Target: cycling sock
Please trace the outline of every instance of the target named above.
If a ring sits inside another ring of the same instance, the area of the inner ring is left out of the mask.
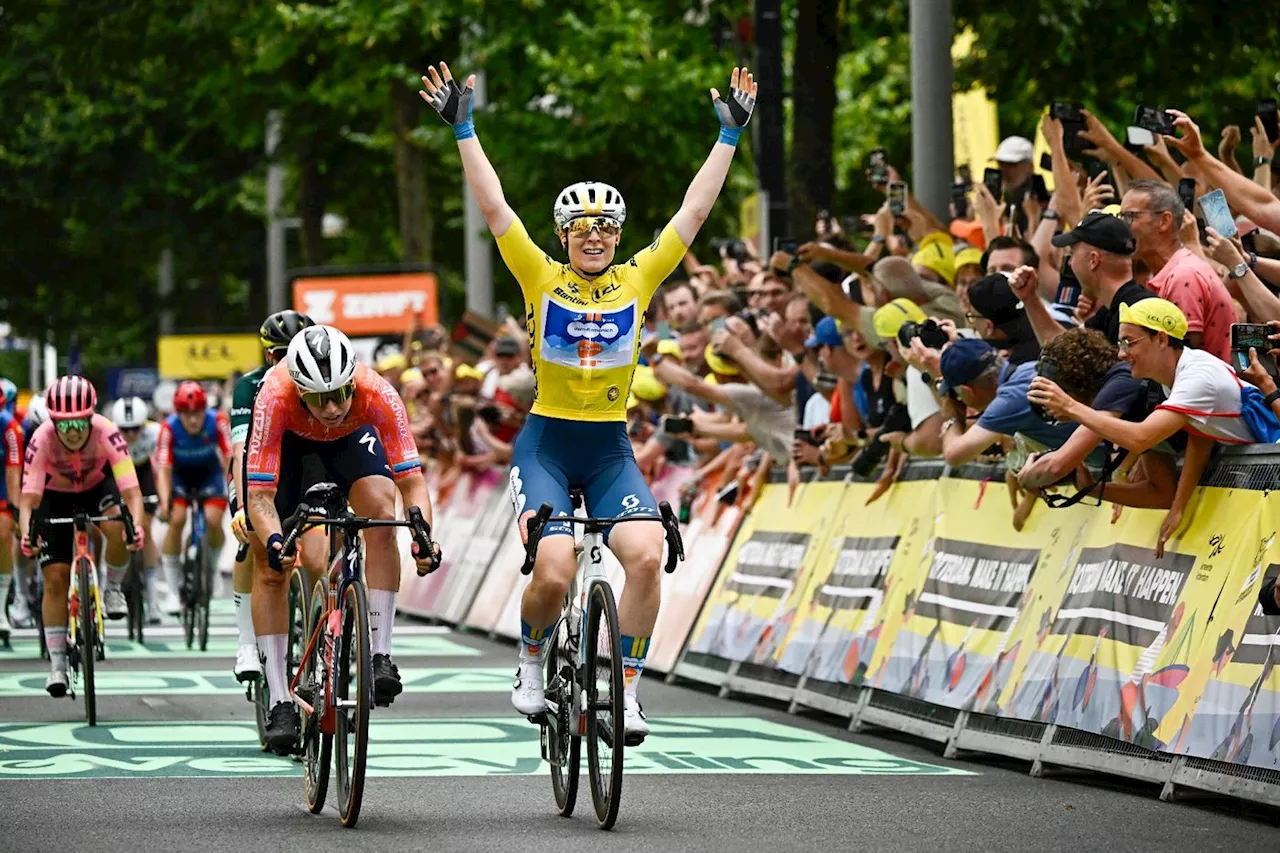
[[[52,669],[66,669],[67,627],[53,627],[45,626],[44,632]]]
[[[106,572],[107,584],[114,586],[118,586],[122,581],[129,567],[127,560],[124,565],[118,566],[112,564],[108,561],[106,567]]]
[[[389,655],[395,615],[396,591],[369,588],[368,592],[372,655],[380,654]]]
[[[535,629],[522,619],[521,624],[521,639],[520,660],[525,661],[540,660],[542,648],[555,626],[555,623],[542,629]]]
[[[7,601],[12,579],[12,573],[0,574],[0,621],[5,621],[4,610],[5,604]],[[0,547],[5,547],[8,543],[3,543]]]
[[[261,654],[265,660],[267,680],[271,706],[290,701],[288,679],[286,673],[286,659],[287,635],[283,634],[257,635],[257,643]]]
[[[233,598],[239,637],[239,646],[251,645],[256,642],[256,635],[252,619],[251,594],[247,593],[233,592]]]
[[[181,559],[179,555],[161,554],[160,560],[170,594],[178,596],[181,586]]]
[[[638,681],[643,670],[645,658],[648,650],[650,637],[646,636],[634,637],[623,634],[620,645],[622,653],[624,692],[635,697]]]

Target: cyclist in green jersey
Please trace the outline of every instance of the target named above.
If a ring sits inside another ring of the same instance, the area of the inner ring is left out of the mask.
[[[230,416],[232,447],[229,494],[232,514],[231,528],[240,543],[251,543],[250,554],[235,564],[233,571],[233,595],[239,638],[238,649],[234,670],[236,680],[242,683],[261,676],[262,672],[252,614],[252,592],[254,571],[266,571],[266,552],[248,530],[244,505],[243,457],[252,419],[253,406],[261,383],[271,368],[286,356],[288,345],[296,333],[315,323],[306,315],[289,309],[271,314],[260,327],[260,338],[264,351],[264,365],[242,376],[235,385]],[[313,567],[323,560],[323,553],[315,550],[315,537],[304,538],[304,564]]]

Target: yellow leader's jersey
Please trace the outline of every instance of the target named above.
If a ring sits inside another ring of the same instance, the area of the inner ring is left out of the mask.
[[[518,217],[497,241],[500,254],[522,288],[526,306],[526,319],[537,386],[531,413],[547,417],[590,422],[626,421],[626,403],[638,356],[641,328],[653,293],[682,260],[688,248],[669,224],[654,242],[625,263],[612,266],[590,283],[575,273],[569,265],[553,260],[533,242]]]

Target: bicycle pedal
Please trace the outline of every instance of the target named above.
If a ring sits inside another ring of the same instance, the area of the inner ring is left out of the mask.
[[[539,712],[541,713],[527,715],[527,720],[531,723],[544,727],[547,726],[547,716],[546,712]]]

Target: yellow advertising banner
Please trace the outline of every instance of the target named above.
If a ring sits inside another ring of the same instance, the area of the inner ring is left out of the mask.
[[[985,168],[989,165],[999,141],[997,106],[988,96],[983,88],[975,86],[966,92],[952,94],[954,161],[957,172],[963,166],[969,166],[971,178],[974,182],[980,182]],[[976,38],[972,30],[967,29],[954,39],[952,51],[953,60],[959,60],[968,55]]]
[[[256,334],[212,334],[208,335],[161,335],[158,340],[158,368],[161,377],[169,379],[224,379],[234,371],[246,372],[262,365],[262,346]]]

